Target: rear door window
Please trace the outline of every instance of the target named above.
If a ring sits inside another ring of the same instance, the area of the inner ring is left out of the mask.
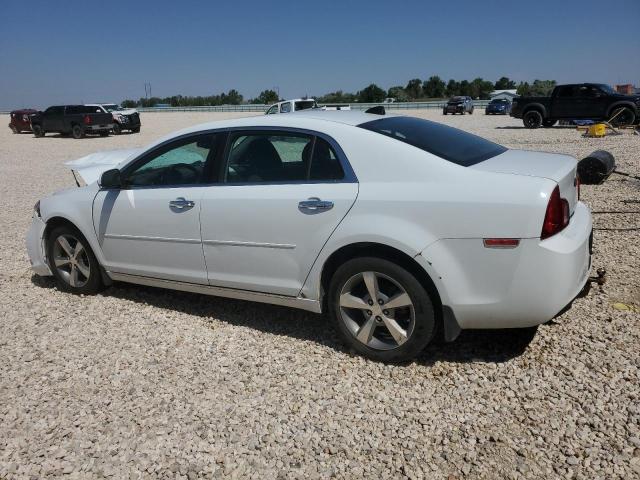
[[[470,166],[498,155],[506,151],[505,147],[475,135],[438,123],[418,118],[398,116],[399,117],[389,117],[360,124],[359,127],[387,136],[416,147],[460,166]]]

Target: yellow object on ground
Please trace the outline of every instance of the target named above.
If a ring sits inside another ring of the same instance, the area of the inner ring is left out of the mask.
[[[598,124],[591,125],[589,126],[587,134],[590,137],[604,137],[606,133],[606,125],[602,123],[596,123]]]

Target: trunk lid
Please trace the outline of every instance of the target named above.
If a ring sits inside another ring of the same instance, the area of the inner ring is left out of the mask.
[[[501,154],[469,167],[490,172],[528,176],[550,179],[559,185],[560,196],[568,201],[572,214],[578,201],[577,189],[575,184],[577,164],[577,160],[569,155],[510,149]]]
[[[97,181],[103,172],[118,167],[141,152],[143,148],[135,148],[133,149],[125,149],[97,152],[73,161],[67,162],[64,164],[75,172],[84,180],[87,185]]]

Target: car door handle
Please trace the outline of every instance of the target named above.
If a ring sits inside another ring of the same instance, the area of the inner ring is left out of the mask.
[[[180,209],[191,208],[195,206],[195,202],[188,200],[183,197],[179,197],[174,200],[170,201],[169,204],[170,207]]]
[[[334,207],[334,203],[330,201],[325,201],[321,200],[317,197],[312,197],[307,200],[298,202],[298,209],[304,213],[313,213],[330,210]]]

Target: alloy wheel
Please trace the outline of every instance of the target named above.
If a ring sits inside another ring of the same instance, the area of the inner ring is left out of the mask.
[[[341,319],[351,334],[361,343],[377,350],[389,350],[399,347],[409,339],[415,326],[415,311],[413,303],[406,290],[396,281],[392,278],[379,272],[367,271],[352,276],[344,285],[340,292],[339,303]]]
[[[53,262],[59,275],[70,287],[81,288],[88,282],[91,272],[89,258],[86,250],[82,243],[75,237],[69,234],[64,234],[57,237],[53,245]]]

